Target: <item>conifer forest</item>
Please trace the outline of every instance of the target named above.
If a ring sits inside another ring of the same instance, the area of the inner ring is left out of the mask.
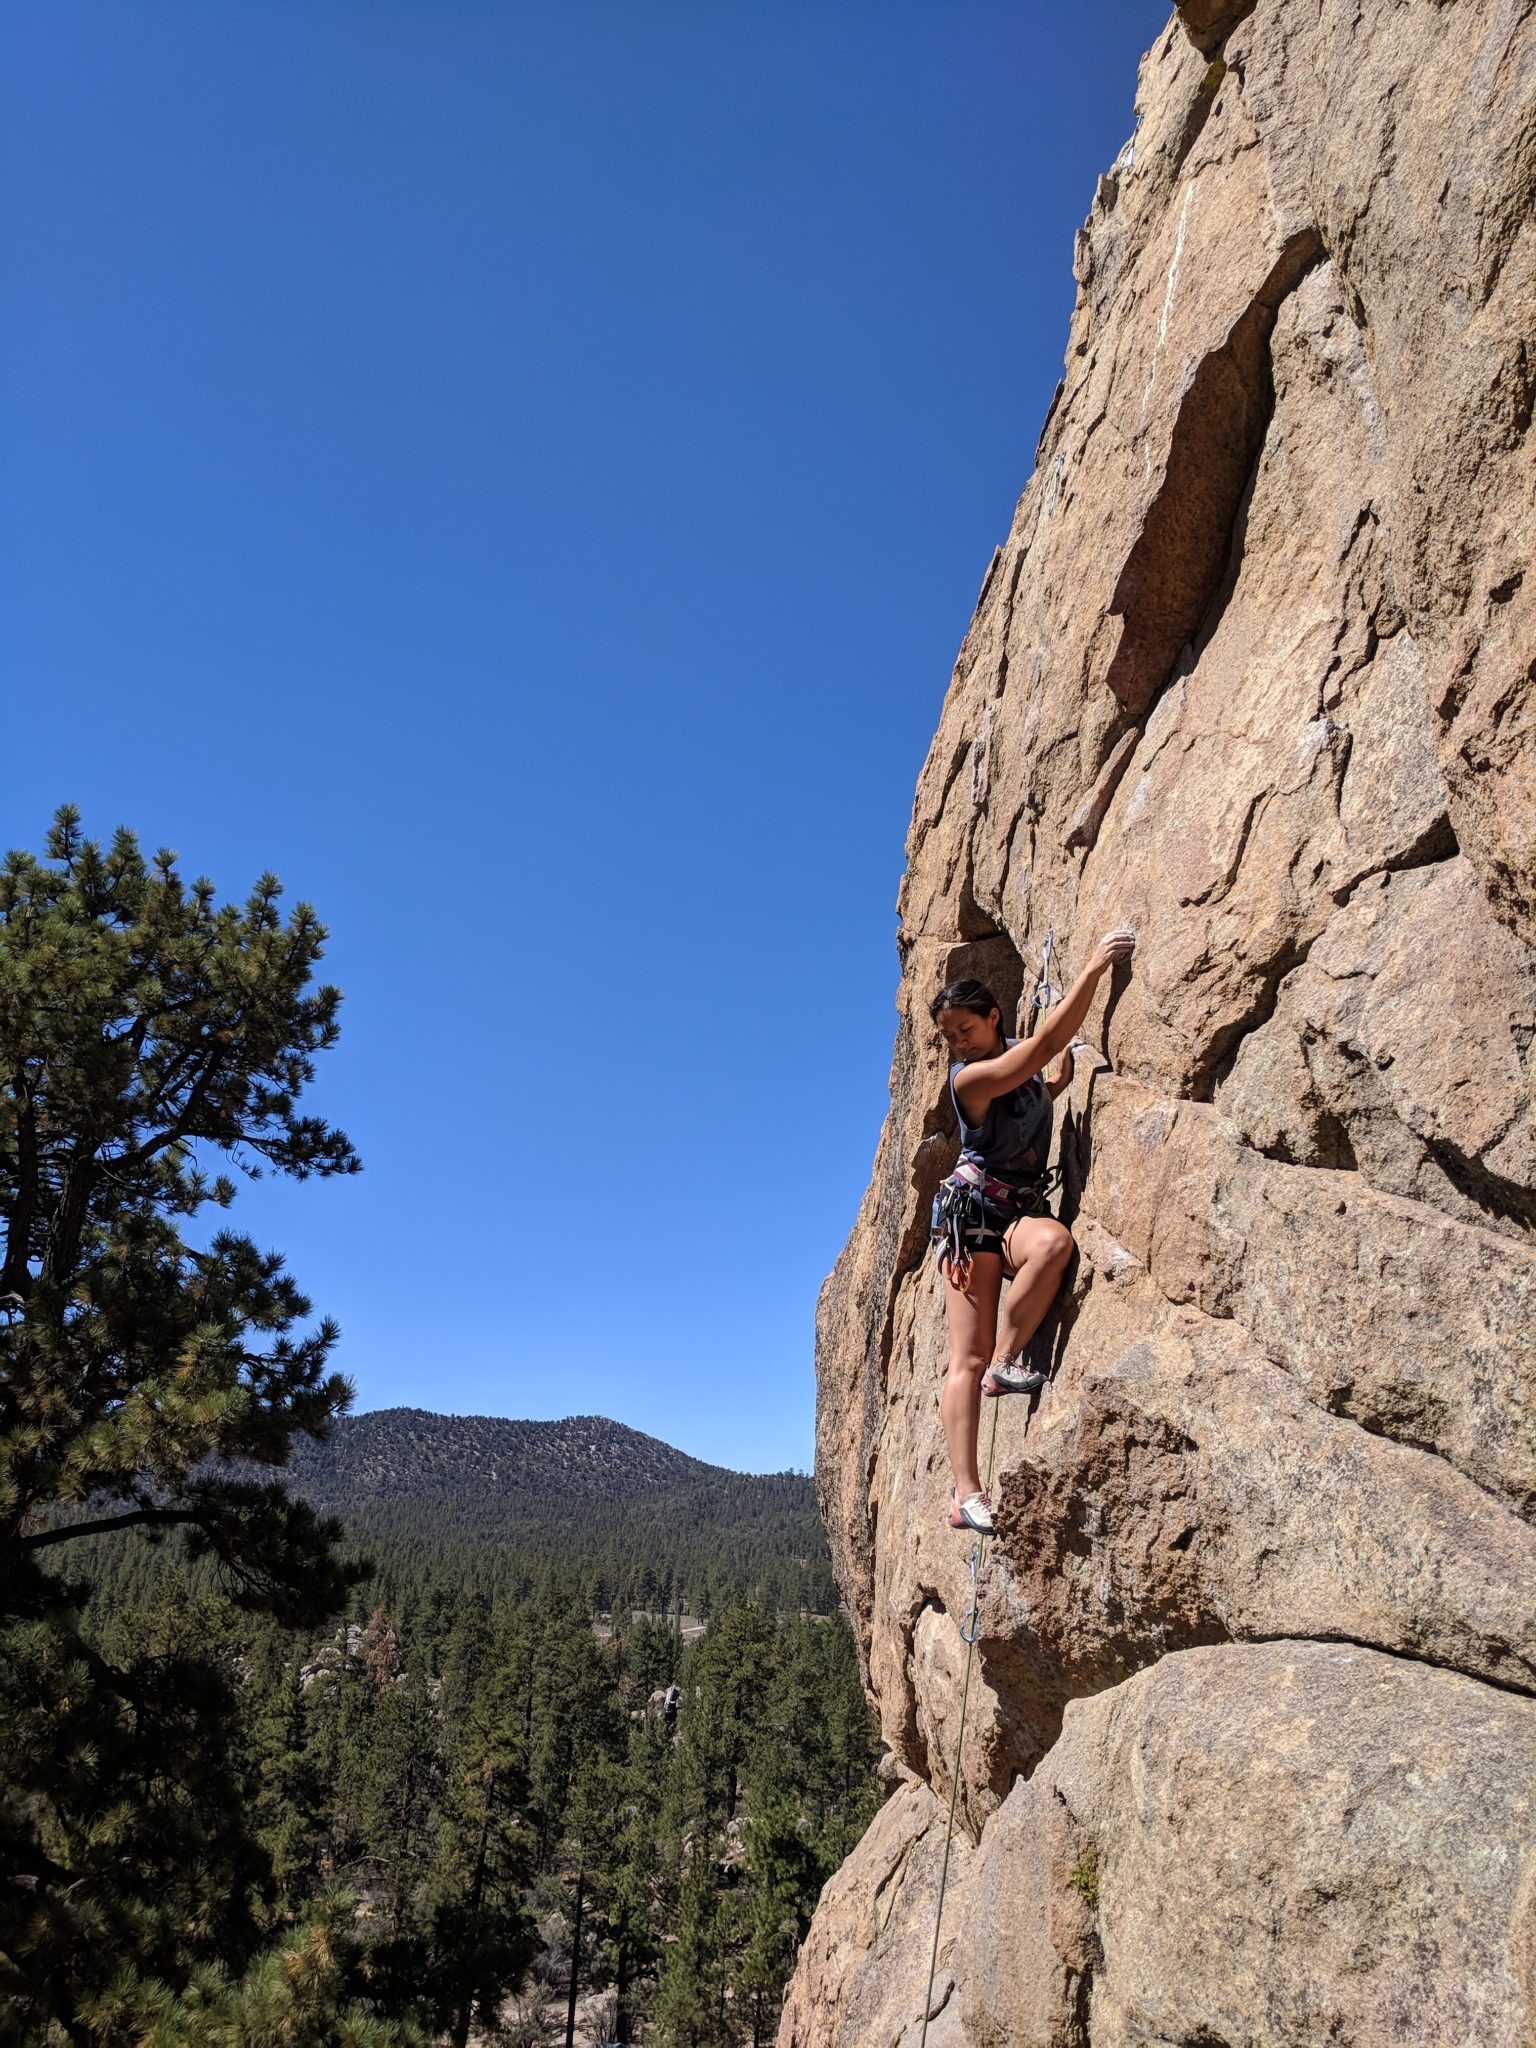
[[[242,1172],[344,1176],[359,1166],[347,1136],[302,1107],[317,1056],[336,1042],[338,991],[314,980],[326,933],[307,904],[286,911],[271,876],[235,905],[123,831],[103,846],[63,809],[40,855],[11,853],[0,879],[0,1759],[0,2038],[7,2048],[200,2048],[645,2042],[684,2048],[771,2041],[786,1979],[823,1882],[852,1849],[880,1801],[871,1718],[805,1477],[732,1475],[594,1417],[574,1428],[398,1411],[346,1419],[350,1385],[330,1367],[337,1336],[276,1255],[224,1223]],[[583,1529],[547,1505],[576,1480],[601,1501]],[[517,1460],[550,1462],[557,1448],[569,1467],[536,1496]]]

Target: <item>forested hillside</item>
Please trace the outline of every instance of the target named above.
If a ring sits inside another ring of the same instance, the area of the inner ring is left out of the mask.
[[[497,1416],[440,1414],[414,1407],[393,1407],[344,1416],[327,1440],[296,1443],[288,1469],[295,1489],[319,1504],[342,1512],[398,1495],[451,1502],[468,1514],[478,1506],[492,1512],[496,1495],[588,1494],[608,1505],[713,1480],[741,1480],[747,1477],[694,1459],[660,1440],[600,1416],[576,1416],[554,1421],[529,1421]]]
[[[550,1588],[529,1599],[488,1601],[438,1579],[437,1593],[405,1583],[410,1624],[380,1605],[335,1629],[299,1634],[239,1611],[170,1566],[148,1596],[101,1616],[100,1647],[110,1659],[203,1667],[230,1695],[232,1737],[218,1789],[246,1845],[239,1868],[195,1871],[187,1889],[214,1877],[233,1893],[223,1947],[235,1969],[205,1977],[202,1998],[233,2015],[284,2009],[319,2039],[396,2043],[489,2040],[530,2048],[563,2042],[762,2043],[774,2037],[783,1985],[825,1879],[855,1844],[878,1803],[873,1732],[846,1620],[785,1617],[736,1601],[689,1645],[667,1624],[622,1616],[602,1642],[581,1605]],[[195,2006],[135,1989],[118,2004],[103,1996],[101,2039],[131,2039],[150,2011],[163,2010],[167,2040],[194,2039]],[[261,1973],[304,1977],[289,2009]]]
[[[486,1599],[530,1597],[536,1589],[555,1589],[585,1612],[633,1611],[707,1616],[742,1596],[778,1612],[830,1613],[839,1602],[811,1478],[801,1473],[746,1475],[694,1459],[650,1436],[598,1416],[539,1422],[394,1408],[340,1418],[325,1441],[298,1440],[284,1477],[289,1491],[344,1522],[354,1550],[370,1559],[372,1595],[403,1615],[464,1589]],[[161,1552],[116,1539],[93,1545],[90,1578],[108,1607],[149,1597]]]
[[[224,1806],[243,1860],[220,1879],[239,1904],[221,1942],[228,1969],[206,1994],[236,2015],[262,2003],[261,1970],[308,1968],[299,2010],[319,2040],[371,2018],[382,2042],[596,2043],[731,2044],[772,2039],[784,1984],[824,1880],[856,1843],[878,1802],[873,1729],[805,1475],[737,1475],[600,1417],[541,1423],[395,1409],[342,1418],[324,1443],[302,1442],[288,1469],[292,1490],[345,1523],[349,1552],[373,1567],[333,1625],[298,1630],[241,1610],[220,1566],[135,1530],[79,1542],[70,1561],[86,1636],[112,1664],[200,1671],[224,1691],[231,1735],[220,1783],[200,1795]],[[101,2038],[125,2038],[144,2013],[142,1990],[114,2010]],[[173,1999],[170,2039],[192,2024]]]

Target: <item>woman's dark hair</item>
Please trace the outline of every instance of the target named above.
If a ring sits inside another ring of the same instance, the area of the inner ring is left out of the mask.
[[[962,978],[945,985],[930,1004],[930,1017],[936,1022],[942,1010],[952,1008],[973,1012],[985,1019],[994,1009],[999,1012],[999,1030],[1006,1039],[1007,1033],[1001,1006],[988,987],[975,978]]]

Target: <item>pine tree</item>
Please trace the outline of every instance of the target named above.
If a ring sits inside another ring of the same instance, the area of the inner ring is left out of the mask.
[[[662,1790],[674,1755],[665,1717],[647,1712],[642,1699],[639,1720],[631,1725],[624,1762],[615,1772],[610,1830],[601,1846],[604,1852],[598,1876],[604,1914],[607,1950],[603,1973],[614,1985],[616,1996],[614,2040],[622,2045],[634,2041],[640,2003],[639,1986],[655,1969],[660,1937],[661,1890],[658,1879]]]
[[[564,1835],[571,1786],[580,1766],[589,1756],[614,1753],[623,1739],[608,1663],[584,1622],[573,1618],[569,1604],[553,1599],[540,1609],[535,1626],[531,1672],[529,1776],[531,1810],[538,1832],[539,1861],[551,1859]]]
[[[351,1931],[352,1901],[343,1893],[323,1897],[276,1945],[259,1956],[236,1982],[217,1963],[197,1966],[181,1990],[125,1972],[82,2003],[81,2022],[90,2041],[133,2043],[133,2048],[279,2048],[302,2043],[304,2048],[426,2048],[426,2035],[410,2020],[379,2018],[355,1995],[356,1947]]]
[[[302,1659],[291,1639],[269,1627],[260,1631],[253,1642],[242,1700],[254,1789],[249,1808],[249,1824],[270,1862],[277,1915],[292,1914],[309,1897],[318,1877],[333,1788],[315,1732],[303,1677]]]
[[[724,1984],[719,1887],[713,1862],[708,1856],[694,1853],[685,1861],[676,1912],[675,1935],[663,1951],[654,2008],[659,2039],[665,2048],[712,2048],[722,2040],[721,2010]]]
[[[445,1659],[443,1712],[447,1749],[442,1819],[425,1903],[436,2019],[456,2048],[463,2048],[473,2023],[491,2029],[503,1998],[515,1989],[537,1946],[524,1896],[533,1871],[533,1835],[524,1818],[528,1799],[524,1710],[526,1679],[521,1641],[505,1632],[489,1646],[479,1626],[457,1630]]]
[[[427,1684],[419,1671],[407,1669],[382,1684],[363,1656],[353,1659],[347,1684],[344,1747],[339,1789],[349,1823],[349,1863],[386,1939],[399,1944],[412,1932],[414,1894],[430,1858],[432,1817],[439,1787],[441,1760],[435,1716]]]
[[[259,1474],[282,1465],[295,1433],[322,1434],[350,1398],[346,1381],[326,1369],[338,1333],[328,1321],[306,1328],[311,1308],[276,1257],[227,1229],[199,1247],[183,1233],[206,1205],[227,1206],[235,1187],[199,1163],[213,1153],[244,1173],[347,1174],[359,1164],[345,1135],[297,1108],[317,1053],[336,1041],[339,991],[310,985],[326,933],[307,904],[282,918],[276,879],[264,876],[243,907],[217,904],[209,882],[184,882],[169,852],[147,862],[126,830],[103,853],[68,807],[57,814],[43,859],[12,852],[0,872],[0,1771],[6,1787],[0,1854],[14,1880],[0,1898],[0,1988],[34,2024],[64,2027],[113,1972],[152,1970],[174,1988],[207,1953],[238,1960],[255,1938],[261,1860],[241,1825],[230,1675],[200,1651],[110,1661],[81,1635],[71,1561],[90,1537],[112,1531],[181,1532],[188,1556],[210,1558],[235,1603],[311,1623],[334,1611],[365,1567],[340,1559],[341,1530]]]
[[[737,1600],[724,1610],[683,1662],[686,1727],[684,1757],[689,1776],[690,1816],[717,1829],[735,1817],[741,1796],[743,1771],[754,1734],[767,1715],[778,1640],[773,1616],[749,1603]]]
[[[838,1616],[822,1624],[797,1623],[800,1652],[786,1663],[786,1680],[797,1696],[787,1718],[794,1751],[802,1760],[799,1777],[801,1796],[818,1853],[823,1880],[845,1860],[877,1811],[882,1796],[875,1770],[880,1750],[877,1722],[865,1698],[852,1631]]]

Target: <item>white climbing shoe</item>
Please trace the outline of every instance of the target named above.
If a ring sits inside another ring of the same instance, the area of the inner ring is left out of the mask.
[[[948,1517],[950,1525],[955,1528],[966,1528],[981,1535],[990,1536],[995,1533],[988,1496],[981,1491],[967,1495],[964,1500],[958,1500],[952,1488]]]
[[[1016,1393],[1030,1395],[1040,1392],[1046,1384],[1046,1376],[1040,1371],[1028,1368],[1021,1354],[1004,1361],[995,1361],[984,1375],[980,1384],[982,1395],[989,1398]]]

